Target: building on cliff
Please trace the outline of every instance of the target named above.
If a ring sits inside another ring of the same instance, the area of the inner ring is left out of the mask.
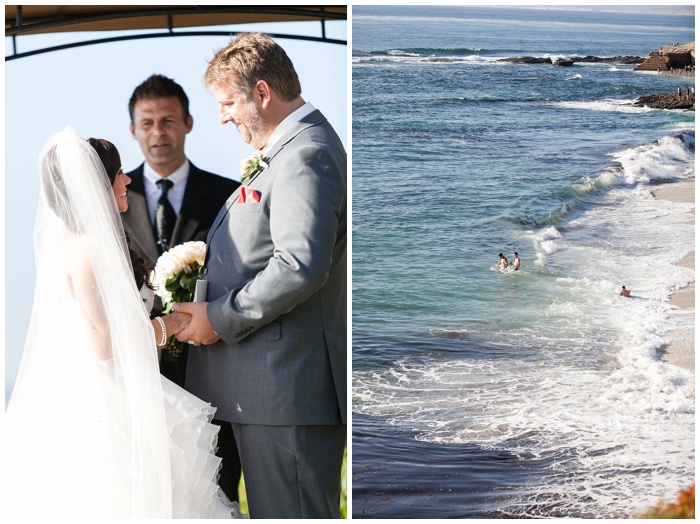
[[[689,66],[694,68],[695,62],[695,49],[694,42],[681,45],[664,45],[660,46],[659,51],[654,51],[650,52],[646,60],[634,68],[634,70],[649,71],[668,71],[672,69],[683,69]]]

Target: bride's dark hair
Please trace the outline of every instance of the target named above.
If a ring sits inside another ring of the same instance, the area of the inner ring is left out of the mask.
[[[97,153],[105,168],[111,185],[113,185],[120,170],[122,165],[119,153],[116,147],[110,142],[104,139],[90,138],[87,140]],[[136,253],[130,246],[130,238],[125,231],[128,248],[137,288],[141,288],[144,284],[153,289],[149,282],[148,276],[151,270],[146,264],[145,260]]]

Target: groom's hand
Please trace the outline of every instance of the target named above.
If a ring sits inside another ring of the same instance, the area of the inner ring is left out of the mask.
[[[191,302],[189,303],[177,303],[172,307],[176,311],[186,313],[192,316],[188,326],[178,333],[176,336],[179,341],[192,343],[197,342],[203,345],[210,345],[221,339],[215,332],[208,320],[206,310],[207,302]]]

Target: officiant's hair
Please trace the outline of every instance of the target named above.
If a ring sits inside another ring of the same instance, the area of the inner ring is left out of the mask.
[[[110,142],[104,139],[90,138],[87,141],[97,153],[101,161],[104,166],[111,186],[113,185],[122,166],[120,155],[116,147]],[[137,254],[131,247],[129,235],[125,232],[129,254],[136,284],[139,289],[145,284],[149,288],[153,289],[148,277],[149,270],[144,259]]]
[[[252,89],[260,79],[265,81],[284,102],[292,101],[301,95],[301,85],[292,62],[282,47],[269,37],[260,33],[245,33],[239,35],[225,47],[220,49],[209,62],[204,78],[205,86],[209,88],[218,85],[230,86],[250,99]]]
[[[153,74],[138,86],[135,89],[129,101],[128,107],[131,121],[133,123],[136,103],[142,100],[147,100],[165,98],[176,98],[179,100],[183,110],[183,116],[186,123],[190,115],[189,108],[189,100],[183,88],[172,79],[159,74]]]

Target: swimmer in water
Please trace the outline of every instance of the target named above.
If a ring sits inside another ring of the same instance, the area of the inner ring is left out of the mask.
[[[514,252],[514,260],[511,264],[511,266],[513,269],[514,270],[518,270],[520,266],[520,261],[519,257],[518,252]]]

